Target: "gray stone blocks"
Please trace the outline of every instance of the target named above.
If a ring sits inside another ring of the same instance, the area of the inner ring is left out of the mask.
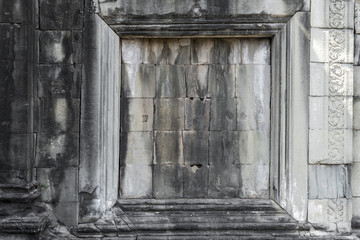
[[[270,65],[270,51],[271,47],[269,39],[243,39],[245,40],[241,40],[240,44],[241,50],[241,63],[247,65],[247,64],[264,65]]]
[[[121,101],[121,131],[125,132],[132,131],[153,131],[153,115],[154,109],[153,99],[138,99],[123,98]]]
[[[75,68],[73,65],[42,65],[38,67],[38,73],[39,77],[38,84],[38,98],[47,97],[61,98],[65,97],[78,98],[80,97],[81,69],[79,67]]]
[[[328,165],[309,165],[309,199],[338,198],[347,198],[351,197],[350,172],[349,166],[345,165],[336,165],[332,166]]]
[[[210,114],[210,99],[190,98],[186,98],[185,101],[185,129],[188,130],[200,130],[205,131],[209,130]]]
[[[183,133],[183,143],[184,161],[186,165],[201,165],[203,166],[208,165],[209,138],[209,134],[207,131],[203,132],[185,131]]]
[[[200,97],[205,98],[208,94],[208,84],[209,70],[209,66],[207,65],[188,65],[190,66],[185,66],[186,76],[186,81],[187,97]]]
[[[236,92],[236,96],[238,97],[237,106],[237,130],[265,130],[269,129],[270,124],[270,78],[270,65],[241,65],[237,67]]]
[[[62,0],[40,0],[39,4],[40,10],[40,28],[48,30],[53,29],[82,29],[83,25],[84,7],[84,1]]]
[[[120,146],[121,144],[120,155],[120,164],[123,165],[131,164],[150,165],[152,164],[153,148],[153,132],[122,132],[121,135]]]
[[[184,66],[170,65],[160,65],[156,67],[156,97],[161,98],[169,97],[174,98],[186,97],[185,76]]]
[[[155,130],[172,131],[184,130],[184,108],[185,106],[184,99],[174,98],[170,98],[166,99],[154,99],[155,107],[155,117],[154,128]]]
[[[182,132],[161,131],[163,132],[155,132],[155,149],[154,162],[155,164],[166,165],[170,164],[171,165],[184,165],[183,149],[183,145]]]
[[[178,165],[154,165],[153,188],[153,198],[179,198],[183,196],[183,185],[182,166]]]
[[[210,65],[209,68],[208,91],[208,97],[215,98],[234,98],[235,96],[235,69],[236,71],[235,65]]]
[[[137,64],[139,65],[133,64],[122,64],[122,97],[127,98],[136,97],[140,97],[155,98],[155,66],[153,65]]]
[[[42,31],[39,35],[39,62],[44,64],[51,63],[57,63],[72,64],[72,38],[71,31]]]
[[[229,165],[226,163],[219,161],[210,165],[209,182],[209,186],[208,197],[213,198],[236,198],[239,196],[240,178],[240,165]]]
[[[0,161],[2,164],[2,170],[28,170],[29,166],[28,157],[33,153],[33,149],[32,149],[30,144],[27,144],[32,141],[33,136],[30,134],[22,134],[4,133],[0,133]]]
[[[120,198],[152,198],[152,167],[149,165],[144,165],[140,163],[132,163],[134,164],[129,164],[121,166],[120,171]]]
[[[183,168],[183,179],[184,183],[183,187],[184,195],[185,198],[207,198],[208,196],[209,174],[209,167],[206,163],[206,165],[198,164],[192,164],[190,165],[185,165]]]
[[[236,130],[236,124],[237,120],[236,113],[236,99],[234,98],[215,98],[211,100],[211,111],[210,130]]]
[[[48,134],[38,134],[37,137],[36,153],[35,166],[41,168],[47,168],[63,166],[64,167],[77,167],[79,163],[79,139],[78,134],[72,134],[68,133],[60,134],[46,133]]]

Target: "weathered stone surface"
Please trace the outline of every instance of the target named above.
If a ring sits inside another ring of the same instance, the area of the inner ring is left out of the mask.
[[[184,197],[187,198],[203,198],[207,197],[208,190],[209,172],[209,167],[207,164],[201,165],[203,164],[190,164],[192,165],[187,165],[183,168],[184,190]]]
[[[153,145],[153,132],[130,132],[126,133],[121,133],[120,152],[120,165],[131,165],[140,164],[145,166],[147,165],[151,165],[153,161],[152,160],[154,146]]]
[[[328,125],[328,97],[310,97],[309,100],[309,106],[311,110],[309,114],[310,119],[309,120],[309,128],[315,130],[327,129]]]
[[[350,200],[352,200],[352,213],[353,217],[352,221],[354,222],[355,221],[357,222],[357,226],[358,225],[360,218],[360,198],[356,197],[354,197]]]
[[[60,168],[37,168],[36,172],[37,180],[39,183],[39,189],[41,192],[41,200],[45,202],[62,203],[77,202],[78,198],[78,168]]]
[[[1,13],[0,14],[0,22],[19,23],[23,23],[26,19],[27,13],[27,9],[29,9],[30,8],[29,3],[27,0],[13,0],[15,1],[0,0],[0,9],[2,9]]]
[[[349,166],[345,165],[337,165],[333,166],[327,165],[309,165],[309,198],[312,199],[335,198],[346,198],[351,197],[350,172]]]
[[[356,197],[360,197],[360,187],[358,183],[360,182],[360,163],[356,162],[351,164],[351,180],[352,192],[352,196]]]
[[[186,83],[187,97],[206,97],[208,93],[208,82],[209,66],[207,65],[188,65],[190,66],[185,66],[186,76]]]
[[[208,64],[212,63],[213,57],[213,49],[215,44],[214,39],[192,39],[191,46],[191,63],[194,64]]]
[[[353,150],[354,148],[353,155],[353,162],[360,162],[360,151],[355,150],[358,149],[360,149],[360,131],[353,131]]]
[[[269,173],[269,164],[263,165],[259,163],[250,165],[244,164],[240,165],[240,181],[241,183],[239,191],[239,198],[258,198],[265,199],[269,198],[269,183],[268,179]]]
[[[343,199],[325,199],[309,200],[308,205],[308,221],[316,228],[324,229],[327,231],[332,231],[341,230],[340,226],[346,227],[346,226],[350,227],[352,215],[352,206],[351,199],[341,198]]]
[[[235,72],[236,70],[235,65],[210,65],[209,67],[208,90],[208,97],[215,98],[231,98],[235,97]]]
[[[83,44],[82,46],[83,38],[83,31],[81,30],[73,30],[72,33],[72,43],[73,59],[73,63],[76,64],[82,64],[83,62],[83,54],[82,56],[83,50]]]
[[[310,77],[311,75],[310,82],[310,95],[313,96],[327,96],[329,93],[329,64],[325,63],[310,63]]]
[[[209,154],[209,164],[212,165],[219,166],[221,169],[221,163],[225,167],[231,166],[233,164],[239,164],[238,154],[238,150],[236,144],[236,136],[235,132],[229,131],[210,131]]]
[[[31,105],[30,100],[20,97],[9,97],[7,98],[0,98],[0,133],[30,133],[31,129],[31,120],[29,119],[29,115],[31,111],[30,107]]]
[[[121,131],[153,131],[153,107],[154,109],[153,99],[121,99]]]
[[[241,51],[241,63],[244,64],[263,64],[270,65],[270,40],[268,39],[245,39],[240,41]]]
[[[360,66],[354,66],[353,77],[354,75],[353,82],[354,96],[356,97],[360,97]],[[360,47],[360,42],[359,45]]]
[[[40,28],[44,30],[53,29],[80,29],[83,27],[84,1],[60,0],[40,0],[39,4],[40,10]]]
[[[236,128],[236,99],[234,98],[213,98],[215,99],[211,99],[211,110],[210,117],[211,115],[210,124],[210,130],[235,130]]]
[[[353,128],[356,130],[360,130],[360,98],[356,97],[354,97],[353,102],[353,113],[354,111],[353,120]]]
[[[185,164],[190,165],[204,165],[202,166],[208,165],[208,152],[209,134],[206,130],[206,132],[184,131],[183,134],[183,139],[184,145],[183,143],[184,160]]]
[[[324,0],[319,0],[315,1],[311,1],[311,27],[326,28],[354,28],[354,12],[353,1],[342,1],[341,3]]]
[[[236,94],[238,98],[237,105],[237,130],[251,130],[258,129],[265,130],[269,129],[270,123],[270,84],[271,80],[270,73],[270,65],[241,65],[237,67],[236,90]]]
[[[236,141],[234,149],[235,153],[235,157],[240,160],[235,162],[238,164],[253,165],[269,165],[270,149],[269,132],[263,131],[240,131],[234,132],[235,136],[234,142]],[[255,176],[257,175],[252,175]],[[264,176],[266,175],[261,175]]]
[[[21,60],[23,61],[27,59],[28,47],[27,36],[28,38],[28,31],[25,24],[11,24],[5,23],[0,25],[0,60]]]
[[[344,137],[344,141],[338,144],[338,148],[342,150],[338,151],[331,152],[329,146],[334,143],[333,136],[331,136],[332,132],[327,129],[319,130],[309,130],[309,163],[312,164],[348,164],[352,162],[352,151],[353,147],[351,141],[352,143],[352,130],[348,129],[343,129],[337,130],[336,129],[334,133],[338,133],[339,135]]]
[[[77,133],[79,130],[79,117],[80,101],[75,99],[59,98],[43,98],[39,100],[39,115],[37,120],[38,124],[38,129],[39,133],[73,133]]]
[[[152,167],[149,165],[139,161],[134,163],[121,166],[120,181],[120,198],[152,198]]]
[[[208,130],[209,128],[210,116],[210,99],[189,98],[185,98],[185,129],[188,130]]]
[[[29,94],[28,88],[29,84],[27,80],[27,75],[28,71],[27,66],[27,61],[16,60],[12,62],[8,60],[0,60],[0,96],[5,97],[5,96],[9,97],[18,96],[28,96]]]
[[[0,136],[0,154],[1,170],[24,170],[29,168],[29,164],[28,160],[31,155],[32,151],[31,141],[34,135],[30,134],[10,134],[2,133]]]
[[[155,104],[155,118],[154,129],[157,130],[183,130],[184,128],[184,99],[156,99],[154,100]]]
[[[176,198],[183,197],[183,183],[182,170],[182,166],[178,165],[154,165],[153,186],[153,196],[156,198]]]
[[[167,39],[160,52],[160,51],[154,54],[159,56],[158,60],[157,58],[156,61],[157,65],[158,64],[165,60],[167,64],[174,64],[178,65],[189,64],[190,62],[190,46],[191,40],[189,39]],[[159,40],[152,40],[152,42],[157,41]]]
[[[164,164],[178,164],[182,165],[184,162],[183,149],[183,145],[182,132],[173,132],[167,131],[161,132],[157,131],[155,134],[155,148],[154,163],[163,165]]]
[[[122,97],[128,98],[135,97],[145,97],[151,98],[155,97],[155,65],[131,64],[122,64]]]
[[[235,198],[239,196],[240,178],[240,173],[241,167],[238,165],[227,164],[223,162],[220,161],[210,164],[209,188],[208,195],[211,198]]]
[[[54,212],[56,216],[60,223],[66,226],[74,227],[78,225],[78,219],[79,213],[78,215],[79,207],[79,203],[77,202],[65,202],[63,203],[61,202],[56,204],[54,208]]]
[[[359,34],[355,34],[354,37],[354,66],[359,66],[360,64],[360,36]],[[360,27],[360,24],[359,25]]]
[[[247,40],[233,39],[228,39],[224,38],[226,39],[214,39],[215,42],[214,47],[212,50],[212,64],[240,64],[241,62],[241,57],[245,57],[244,56],[241,52],[241,46],[240,44]]]
[[[144,62],[144,40],[138,39],[122,39],[121,42],[121,51],[122,63],[129,64],[140,64]]]
[[[79,163],[79,138],[78,134],[72,134],[68,133],[62,134],[52,134],[38,134],[37,136],[36,155],[35,166],[43,168],[60,167],[71,167],[69,166],[77,167]]]
[[[183,66],[171,65],[160,65],[156,67],[156,97],[185,97],[186,95],[185,79],[184,68]]]
[[[39,59],[40,63],[72,63],[72,40],[71,31],[42,31],[39,35]]]
[[[352,64],[354,59],[354,37],[353,30],[347,29],[331,30],[327,29],[311,28],[311,35],[312,39],[317,39],[312,41],[311,40],[310,57],[310,61],[315,62],[325,63],[329,62],[331,57],[335,59],[332,59],[338,61],[341,63],[347,63]],[[336,42],[339,37],[344,38],[342,43],[341,58],[334,58],[335,57],[329,55],[330,48],[334,48],[338,42]]]
[[[80,98],[81,68],[76,68],[72,65],[42,65],[37,69],[39,70],[38,95],[40,97],[65,97]]]

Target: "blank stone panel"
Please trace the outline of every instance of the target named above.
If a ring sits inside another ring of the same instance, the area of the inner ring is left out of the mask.
[[[208,64],[213,63],[213,59],[215,40],[213,39],[192,39],[191,50],[191,64]]]
[[[183,152],[183,147],[182,132],[166,131],[162,132],[155,132],[155,149],[154,164],[182,164],[184,163]]]
[[[269,65],[270,63],[270,50],[271,52],[270,44],[270,40],[268,39],[242,39],[241,42],[241,63],[244,64],[265,64]]]
[[[347,198],[351,197],[350,172],[350,165],[309,165],[309,182],[313,184],[309,184],[309,199],[340,198]]]
[[[144,165],[140,163],[136,163],[134,164],[130,164],[124,165],[120,167],[120,197],[125,198],[147,198],[152,197],[152,167],[148,165]]]
[[[184,197],[187,198],[203,198],[207,197],[208,192],[209,174],[209,166],[207,165],[202,165],[198,164],[196,165],[186,165],[183,169],[184,187],[183,185],[184,191]]]
[[[126,98],[121,100],[121,115],[120,113],[121,121],[121,131],[125,132],[132,131],[153,131],[153,99],[132,99]]]
[[[122,63],[131,64],[140,64],[144,62],[144,40],[142,39],[124,39],[122,40],[121,41],[121,48]]]
[[[240,42],[243,40],[237,39],[215,39],[215,46],[213,52],[213,56],[212,63],[215,64],[240,64],[241,62],[241,49]]]
[[[122,97],[128,98],[143,97],[151,98],[155,97],[155,65],[131,64],[123,64],[122,67]]]
[[[239,192],[239,198],[258,198],[269,199],[269,165],[264,165],[257,163],[258,164],[242,165],[240,166],[241,174],[241,178],[240,180],[241,184]]]
[[[215,99],[211,99],[211,110],[210,117],[211,115],[210,124],[210,130],[236,130],[236,99],[234,98],[213,98]]]
[[[172,65],[176,64],[179,65],[190,64],[190,49],[191,39],[144,39],[144,63],[156,64],[165,65],[169,64]]]
[[[121,143],[120,156],[120,165],[131,165],[138,164],[146,166],[152,164],[153,149],[153,132],[127,132],[129,133],[121,132],[121,140],[120,145]]]
[[[185,66],[186,77],[186,85],[187,97],[206,97],[208,94],[208,86],[209,66],[207,65],[187,65],[189,66]]]
[[[210,99],[202,99],[196,98],[192,99],[188,98],[186,99],[185,100],[185,129],[188,130],[208,130],[209,128],[210,116]]]
[[[190,165],[196,165],[200,164],[203,165],[207,165],[208,163],[208,150],[209,134],[206,130],[206,132],[185,131],[183,132],[184,152],[184,158],[185,164]]]
[[[237,130],[265,130],[269,129],[270,123],[270,94],[271,90],[270,85],[270,65],[239,65],[237,68],[236,93],[238,101],[237,106]]]
[[[176,198],[183,197],[183,187],[182,166],[178,165],[154,165],[153,186],[153,194],[154,198]]]
[[[236,136],[234,131],[210,131],[209,148],[209,165],[223,165],[223,167],[230,166],[239,163],[238,154],[238,150],[234,148],[237,147],[235,139]]]
[[[213,198],[236,198],[239,196],[240,178],[240,165],[225,165],[221,163],[218,163],[214,165],[210,165],[209,188],[208,197]]]
[[[269,165],[270,149],[269,132],[263,131],[239,131],[235,132],[235,136],[236,142],[235,151],[238,151],[239,160],[240,161],[236,163],[251,165],[257,164],[262,165]]]
[[[231,98],[235,97],[235,72],[236,70],[235,65],[210,65],[209,68],[208,92],[208,97],[217,98]]]
[[[173,131],[180,130],[184,130],[184,99],[178,99],[173,98],[169,99],[154,99],[155,105],[155,118],[154,129],[157,130],[175,130]]]
[[[160,65],[156,67],[156,97],[170,97],[174,98],[179,97],[186,97],[185,76],[184,66],[170,65]]]

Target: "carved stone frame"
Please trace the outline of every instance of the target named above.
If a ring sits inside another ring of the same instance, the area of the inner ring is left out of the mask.
[[[146,20],[146,24],[128,24],[129,19],[122,24],[113,24],[113,20],[104,18],[105,22],[94,12],[95,7],[91,6],[86,19],[84,38],[84,64],[82,84],[82,100],[81,115],[79,189],[80,208],[79,223],[92,222],[115,203],[117,199],[118,184],[114,179],[118,177],[116,168],[111,169],[118,161],[118,150],[109,155],[103,154],[105,142],[100,136],[106,135],[110,126],[104,123],[105,119],[100,116],[104,105],[111,101],[117,102],[113,107],[119,107],[118,97],[114,91],[105,98],[101,98],[110,86],[107,81],[113,81],[118,78],[120,69],[115,68],[120,58],[118,49],[109,57],[102,54],[110,54],[101,50],[104,43],[100,35],[104,33],[103,29],[111,27],[120,37],[231,37],[272,37],[272,81],[271,116],[270,197],[296,219],[301,222],[305,222],[307,218],[308,184],[308,135],[310,59],[310,17],[309,12],[298,12],[293,15],[279,18],[259,14],[251,16],[245,19],[220,19],[217,24],[216,18],[209,23],[198,21],[189,24],[186,20],[174,22],[155,20]],[[104,59],[108,61],[113,61],[111,69],[118,72],[111,77],[103,77],[102,67]],[[118,132],[112,130],[114,134],[112,140],[106,143],[115,146],[118,141]],[[113,123],[119,122],[119,109],[114,109]],[[112,38],[115,33],[106,33]],[[119,87],[118,82],[111,87]],[[119,129],[117,124],[114,129]]]

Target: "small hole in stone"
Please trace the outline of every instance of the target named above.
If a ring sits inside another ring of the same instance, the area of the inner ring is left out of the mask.
[[[190,96],[190,100],[193,100],[195,98],[191,97]]]
[[[202,166],[202,164],[193,164],[189,166],[194,167],[196,167],[200,169]]]
[[[204,101],[206,99],[202,97],[201,96],[200,101]]]

